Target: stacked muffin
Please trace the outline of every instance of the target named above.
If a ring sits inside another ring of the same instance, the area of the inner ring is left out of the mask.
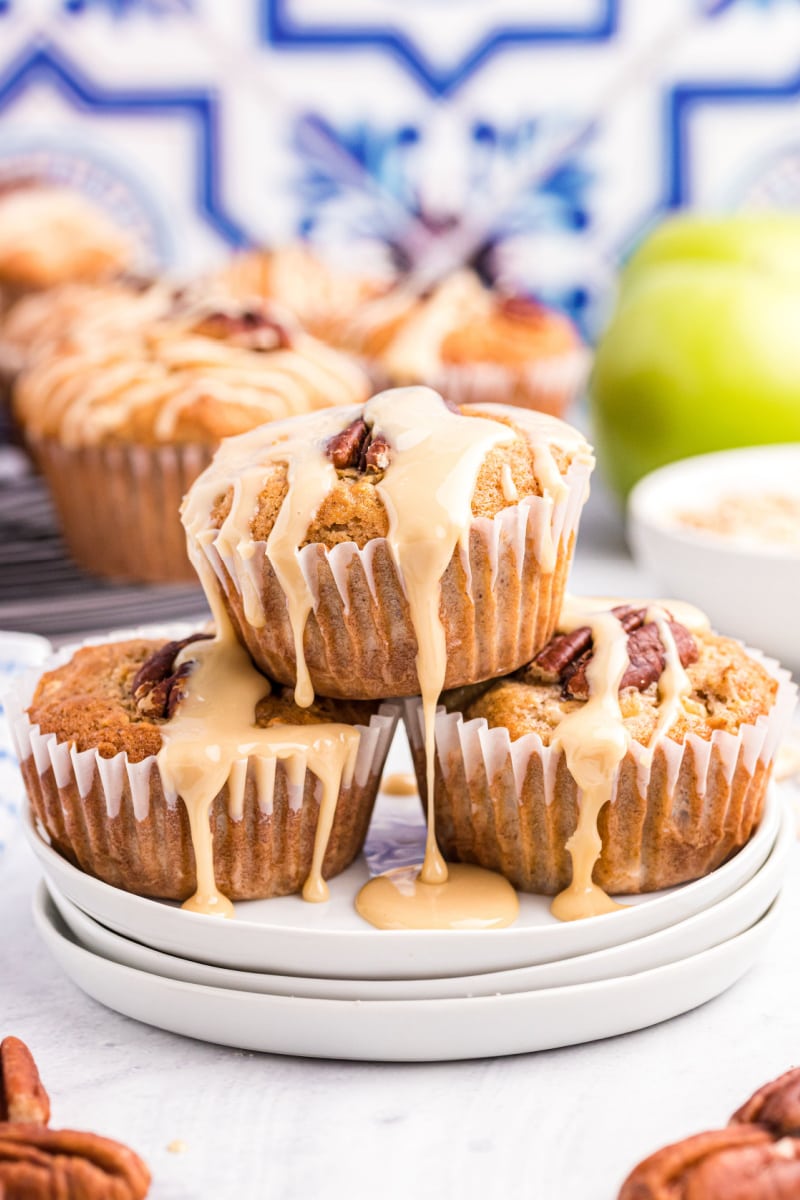
[[[303,886],[308,899],[320,898],[319,881],[349,863],[363,843],[393,716],[380,708],[381,697],[424,693],[434,701],[444,685],[460,686],[516,669],[545,644],[555,628],[593,459],[580,434],[552,418],[496,406],[456,410],[425,389],[384,393],[363,406],[326,410],[270,424],[227,440],[189,493],[183,511],[192,557],[215,613],[217,637],[184,645],[138,639],[84,650],[44,674],[25,703],[28,712],[15,726],[33,812],[63,854],[117,887],[184,900],[204,911],[223,911],[215,897],[268,896]],[[207,758],[201,799],[196,794],[195,750],[212,744],[228,773],[217,777]]]

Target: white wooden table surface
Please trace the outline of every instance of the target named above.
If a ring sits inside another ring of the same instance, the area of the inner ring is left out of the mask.
[[[800,1061],[800,851],[793,854],[782,922],[759,966],[728,993],[693,1013],[650,1030],[582,1047],[514,1058],[435,1065],[370,1065],[261,1056],[188,1041],[119,1017],[86,997],[61,974],[35,935],[29,908],[38,870],[19,836],[0,855],[0,1033],[13,1033],[30,1042],[54,1101],[54,1124],[94,1130],[127,1141],[147,1159],[154,1173],[153,1200],[296,1200],[377,1197],[387,1200],[484,1200],[501,1197],[541,1200],[615,1200],[620,1181],[639,1158],[668,1141],[722,1124],[757,1086]],[[626,558],[617,521],[596,494],[585,521],[571,588],[579,592],[644,594],[650,586]],[[177,1138],[187,1143],[185,1153],[171,1154],[166,1147]]]

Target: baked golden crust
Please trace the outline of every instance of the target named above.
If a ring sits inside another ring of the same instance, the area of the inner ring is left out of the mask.
[[[464,417],[488,416],[512,429],[517,435],[512,443],[494,448],[487,454],[477,478],[472,500],[473,518],[490,518],[526,497],[543,495],[543,484],[537,472],[534,448],[523,427],[512,419],[482,410],[477,404],[458,409]],[[384,538],[388,531],[388,516],[374,482],[381,476],[341,474],[310,525],[303,545],[319,544],[329,548],[341,543],[352,542],[362,549],[371,539]],[[274,463],[264,467],[265,483],[259,496],[251,527],[251,534],[257,540],[266,542],[287,493],[287,471],[284,463]],[[212,525],[218,528],[229,512],[232,494],[231,488],[217,503],[212,513]],[[565,475],[573,458],[572,452],[553,445],[551,453],[561,475]],[[509,477],[513,484],[512,491],[508,485]]]
[[[683,742],[690,733],[707,740],[719,729],[735,734],[742,725],[752,724],[772,707],[778,688],[776,680],[735,641],[709,632],[696,632],[694,636],[699,652],[698,660],[686,667],[692,689],[668,735],[674,741]],[[478,696],[466,697],[462,690],[457,696],[444,696],[444,703],[452,710],[461,709],[466,719],[483,717],[491,727],[506,727],[513,741],[532,732],[538,734],[544,745],[549,745],[561,720],[569,713],[582,706],[585,701],[563,698],[561,684],[537,684],[512,676],[489,684]],[[644,745],[648,743],[656,727],[658,716],[658,686],[652,685],[643,691],[627,687],[619,696],[626,728],[632,739]]]
[[[79,751],[94,749],[105,759],[124,751],[132,763],[159,753],[162,743],[161,729],[166,722],[164,718],[142,711],[134,695],[134,679],[146,661],[165,644],[162,640],[138,638],[129,641],[88,646],[78,649],[68,662],[44,674],[38,683],[27,714],[44,734],[55,734],[58,741],[71,744]],[[317,698],[310,708],[300,709],[292,700],[291,690],[272,683],[264,677],[265,698],[257,705],[255,720],[258,725],[328,723],[367,724],[379,705],[374,703]]]

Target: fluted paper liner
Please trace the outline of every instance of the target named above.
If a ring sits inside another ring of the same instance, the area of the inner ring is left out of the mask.
[[[662,735],[650,760],[646,748],[633,740],[615,778],[612,799],[600,813],[599,827],[603,848],[593,879],[612,894],[649,892],[695,879],[715,869],[747,842],[761,819],[772,760],[794,710],[797,690],[790,677],[775,661],[747,649],[780,682],[773,707],[753,724],[742,725],[736,735],[717,729],[708,740],[690,733],[682,744]],[[490,728],[483,717],[465,721],[460,714],[439,709],[436,720],[436,833],[444,857],[497,870],[523,891],[554,895],[570,883],[573,869],[566,845],[578,820],[578,791],[562,751],[545,745],[535,732],[512,741],[506,727]],[[421,795],[426,796],[421,707],[418,700],[408,700],[404,712]]]
[[[71,557],[85,570],[112,579],[139,582],[191,582],[196,578],[187,557],[184,531],[178,514],[183,495],[212,459],[214,447],[200,444],[174,445],[106,445],[70,448],[50,439],[31,440],[32,452],[49,485]]]
[[[487,362],[465,363],[441,363],[434,374],[423,382],[457,405],[476,403],[502,403],[544,412],[560,418],[576,399],[585,385],[589,371],[590,355],[584,348],[516,365]],[[398,384],[377,360],[360,360],[378,391]]]
[[[581,510],[586,497],[590,467],[576,461],[566,472],[567,496],[555,504],[540,496],[527,497],[490,518],[475,518],[470,527],[468,554],[455,552],[442,580],[440,613],[447,634],[447,688],[508,673],[530,660],[551,637],[560,611]],[[299,560],[315,602],[305,629],[305,654],[314,689],[319,695],[355,699],[413,695],[420,690],[416,664],[417,644],[403,587],[385,538],[376,538],[360,549],[350,541],[330,549],[316,543],[300,549]],[[218,578],[232,621],[259,668],[282,683],[295,684],[296,673],[293,637],[283,590],[266,555],[266,542],[257,542],[252,556],[227,565],[213,545],[201,546]],[[262,628],[251,625],[245,612],[244,589],[260,597],[266,619]],[[556,552],[553,572],[544,573],[540,566],[551,537]]]
[[[35,823],[59,853],[82,870],[116,887],[141,895],[183,901],[196,891],[195,863],[187,812],[179,796],[164,789],[155,755],[134,764],[124,752],[105,759],[93,749],[81,752],[31,723],[26,712],[40,675],[66,662],[78,647],[77,643],[64,649],[17,681],[15,692],[6,698],[9,722]],[[249,762],[243,791],[232,796],[227,785],[214,800],[211,809],[215,878],[220,891],[233,900],[264,898],[299,892],[310,870],[322,788],[318,779],[307,769],[302,786],[292,786],[281,762]],[[323,866],[325,879],[344,871],[362,849],[376,797],[382,769],[399,715],[399,706],[386,704],[371,718],[368,726],[356,726],[360,740],[352,781],[341,788]],[[142,637],[183,638],[197,628],[187,625],[125,631],[86,643]]]

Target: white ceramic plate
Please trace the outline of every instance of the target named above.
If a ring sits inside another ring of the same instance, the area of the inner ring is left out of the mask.
[[[764,863],[777,837],[783,800],[775,789],[770,792],[763,821],[748,845],[725,865],[703,879],[660,893],[630,898],[627,909],[580,921],[562,924],[550,915],[548,897],[520,895],[520,916],[512,928],[489,931],[380,931],[372,928],[355,913],[353,898],[369,874],[363,858],[330,883],[330,902],[310,905],[297,896],[236,904],[236,917],[229,921],[185,911],[175,904],[142,898],[112,887],[80,871],[52,850],[26,821],[29,840],[48,880],[81,910],[115,932],[163,952],[223,967],[280,974],[345,979],[419,979],[472,975],[556,961],[626,943],[670,927],[719,902],[749,880]],[[394,846],[403,829],[395,804],[381,820],[400,831],[388,838]],[[409,828],[419,816],[419,801],[404,802]]]
[[[787,811],[774,847],[763,867],[751,879],[725,899],[677,925],[620,946],[556,962],[498,972],[452,978],[417,980],[335,980],[228,970],[164,954],[124,938],[94,921],[58,892],[53,883],[45,886],[74,939],[87,950],[120,964],[166,978],[207,986],[279,996],[348,1000],[403,1000],[438,999],[518,993],[609,979],[644,971],[702,952],[745,931],[763,916],[775,899],[783,881],[788,853],[795,840],[794,823]]]
[[[75,944],[43,889],[37,893],[33,915],[40,934],[64,972],[91,997],[120,1013],[174,1033],[242,1049],[312,1057],[382,1061],[433,1061],[515,1054],[582,1043],[644,1028],[695,1008],[729,988],[754,964],[775,921],[775,906],[749,930],[696,956],[623,978],[533,992],[465,999],[362,1001],[297,998],[257,994],[179,982],[116,964]]]

